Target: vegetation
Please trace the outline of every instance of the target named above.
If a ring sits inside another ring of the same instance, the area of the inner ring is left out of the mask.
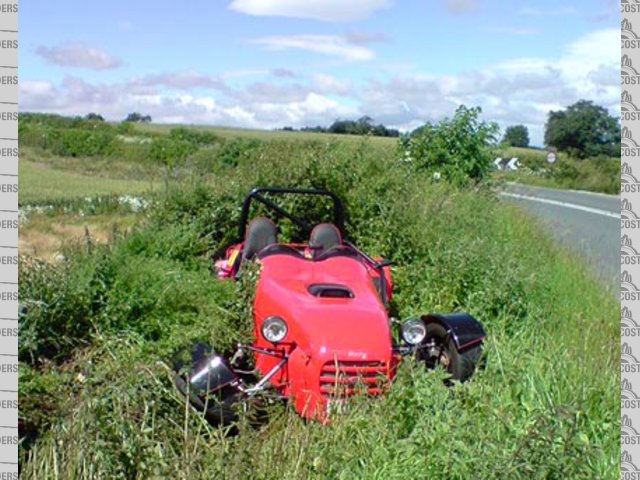
[[[620,158],[601,156],[579,160],[568,156],[566,153],[559,153],[557,160],[554,164],[549,164],[546,159],[547,152],[538,150],[517,148],[499,148],[494,151],[494,157],[508,158],[519,157],[520,169],[515,172],[499,172],[495,175],[498,179],[554,188],[584,190],[612,194],[619,194],[621,181],[620,171],[621,167]]]
[[[104,117],[102,115],[92,112],[85,116],[85,119],[92,121],[104,121]]]
[[[390,129],[381,124],[375,125],[373,119],[368,116],[364,116],[357,120],[343,120],[339,119],[334,121],[329,127],[315,126],[317,127],[303,127],[300,131],[307,132],[328,133],[344,135],[369,135],[381,137],[397,137],[401,134],[395,129]],[[291,127],[284,127],[283,131],[296,131]]]
[[[20,185],[19,204],[24,205],[39,205],[51,203],[60,200],[111,195],[144,194],[157,188],[157,183],[140,180],[102,178],[70,172],[57,170],[33,162],[25,161],[21,159],[19,165]]]
[[[416,170],[437,178],[441,177],[450,182],[457,185],[465,185],[470,182],[478,182],[487,178],[492,168],[492,153],[489,147],[496,141],[498,126],[494,123],[483,122],[479,118],[481,112],[480,108],[469,108],[462,106],[457,109],[453,118],[444,120],[437,124],[427,124],[402,139],[405,158],[408,164]]]
[[[524,148],[528,147],[530,142],[528,130],[526,126],[522,125],[508,126],[503,137],[502,144],[506,146],[519,147]]]
[[[592,101],[581,100],[562,111],[550,111],[545,128],[545,145],[556,147],[559,151],[566,152],[571,156],[580,159],[589,157],[606,156],[620,157],[621,150],[620,143],[620,128],[619,119],[611,116],[605,108],[595,105]]]
[[[449,177],[457,184],[465,171],[476,181],[486,177],[486,149],[494,128],[477,121],[477,111],[466,109],[412,139],[412,161],[374,141],[295,140],[259,138],[215,139],[198,147],[152,200],[135,227],[126,234],[115,230],[105,245],[91,240],[65,246],[65,260],[54,264],[23,257],[20,263],[20,298],[24,307],[19,329],[20,445],[21,476],[26,479],[69,478],[447,478],[617,478],[619,467],[619,303],[566,252],[560,251],[520,211],[500,203],[490,191],[458,189],[447,182],[434,183],[430,174],[435,168],[450,172],[442,158],[454,160],[452,151],[471,155],[470,164],[456,165]],[[235,234],[242,197],[255,184],[329,188],[344,198],[348,212],[349,236],[366,251],[395,260],[396,305],[402,317],[429,311],[468,310],[487,327],[486,366],[469,383],[446,388],[440,372],[427,372],[405,362],[392,389],[384,397],[354,399],[347,410],[327,426],[301,421],[292,410],[276,404],[269,408],[270,421],[256,429],[242,416],[237,437],[227,437],[188,408],[172,386],[171,362],[174,352],[199,340],[210,341],[223,351],[231,348],[249,319],[244,284],[216,280],[211,274],[211,259]],[[99,157],[51,157],[51,151],[34,143],[30,148],[51,168],[91,171]],[[114,163],[115,176],[123,173],[145,144],[121,142],[125,163]],[[167,174],[161,160],[144,155],[145,168],[154,178]],[[60,200],[60,223],[79,208],[76,200]],[[135,128],[126,137],[161,138],[160,132]],[[100,214],[117,215],[117,202],[107,202]],[[445,144],[445,133],[454,134],[462,146]],[[20,181],[28,184],[31,170]],[[479,134],[484,142],[470,140]]]
[[[148,123],[152,121],[151,117],[148,115],[143,115],[137,112],[133,112],[128,114],[124,121],[127,122],[132,122],[136,123],[139,122]]]

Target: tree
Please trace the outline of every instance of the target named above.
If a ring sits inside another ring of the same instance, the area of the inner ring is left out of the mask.
[[[596,105],[591,101],[581,100],[562,111],[550,111],[545,128],[545,145],[555,147],[560,151],[566,152],[570,155],[581,159],[601,155],[620,156],[620,125],[618,119],[611,116],[605,108]]]
[[[523,125],[515,125],[513,126],[509,126],[506,130],[503,138],[502,143],[509,146],[518,147],[528,147],[530,141],[529,137],[529,133],[527,127]]]
[[[370,135],[388,137],[395,137],[399,136],[399,131],[394,129],[387,129],[383,124],[376,125],[371,117],[365,115],[356,120],[345,120],[337,119],[328,128],[324,129],[320,127],[316,127],[315,131],[324,131],[335,134],[366,135]],[[314,129],[304,128],[301,130],[314,131]]]
[[[97,121],[104,122],[104,118],[99,114],[92,112],[88,114],[85,117],[86,120]]]
[[[344,134],[351,133],[351,126],[353,122],[346,120],[336,120],[328,129],[328,133],[340,134]]]
[[[492,122],[485,122],[480,119],[481,107],[468,108],[462,104],[456,111],[452,119],[446,118],[436,125],[428,123],[417,129],[409,136],[402,137],[401,144],[405,152],[405,157],[413,168],[435,178],[442,178],[454,184],[462,186],[481,181],[489,176],[491,171],[493,158],[491,150],[497,139],[498,125]]]
[[[127,122],[151,122],[151,117],[148,115],[143,115],[137,112],[133,112],[128,114],[124,121]]]

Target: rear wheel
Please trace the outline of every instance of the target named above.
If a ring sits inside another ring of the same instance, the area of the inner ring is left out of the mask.
[[[417,350],[416,355],[417,359],[425,364],[429,369],[433,369],[440,365],[451,375],[451,379],[463,382],[469,379],[472,375],[481,357],[481,346],[479,345],[466,350],[460,353],[454,343],[443,326],[437,323],[430,323],[426,325],[427,333],[424,341]]]

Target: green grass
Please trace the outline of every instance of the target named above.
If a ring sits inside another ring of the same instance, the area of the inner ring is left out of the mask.
[[[348,135],[314,132],[297,132],[274,130],[275,131],[212,126],[165,124],[136,124],[135,129],[141,132],[155,134],[166,134],[173,128],[180,127],[184,127],[195,130],[211,132],[225,139],[234,139],[238,138],[268,141],[278,140],[291,141],[329,141],[352,142],[361,142],[364,137],[356,135]],[[382,147],[390,147],[395,148],[397,143],[397,138],[370,136],[369,139],[374,145]]]
[[[157,189],[161,184],[156,182],[136,180],[118,179],[84,175],[55,169],[45,163],[37,163],[21,158],[19,165],[19,176],[20,186],[19,201],[20,205],[29,204],[42,204],[53,201],[85,197],[93,197],[105,195],[143,194]]]
[[[435,184],[408,169],[390,151],[373,142],[289,142],[280,140],[265,143],[238,158],[236,165],[212,165],[209,179],[182,182],[157,196],[158,202],[145,216],[145,223],[126,235],[114,235],[107,245],[68,247],[63,265],[48,265],[24,258],[20,266],[20,297],[28,309],[20,324],[20,457],[22,478],[254,478],[258,479],[397,478],[465,479],[470,478],[618,478],[620,449],[619,302],[571,253],[560,249],[522,212],[498,201],[489,190],[466,191]],[[370,254],[394,259],[395,303],[401,318],[433,311],[468,311],[481,320],[487,329],[486,365],[470,382],[447,389],[440,374],[405,362],[391,391],[382,398],[355,399],[349,410],[327,426],[302,421],[289,407],[274,405],[267,423],[256,430],[242,416],[239,436],[227,437],[190,410],[171,385],[171,353],[198,340],[210,341],[221,351],[230,350],[250,325],[246,285],[215,280],[211,274],[211,256],[234,237],[242,198],[254,184],[328,188],[343,197],[349,214],[347,221],[350,238]]]
[[[502,180],[553,188],[584,190],[612,194],[620,194],[620,171],[621,165],[620,158],[606,157],[591,158],[582,160],[573,159],[562,153],[558,153],[556,163],[551,165],[546,161],[547,151],[510,147],[497,149],[495,153],[496,157],[508,158],[519,157],[521,168],[515,172],[496,172],[495,177]]]

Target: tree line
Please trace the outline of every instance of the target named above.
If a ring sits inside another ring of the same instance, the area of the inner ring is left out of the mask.
[[[596,105],[591,101],[581,100],[563,110],[549,112],[545,126],[544,142],[547,147],[554,147],[559,151],[568,153],[571,157],[579,159],[601,156],[619,157],[621,153],[621,134],[619,118],[611,116],[604,107]],[[523,147],[529,147],[529,135],[527,127],[523,125],[514,125],[507,128],[502,139],[502,144],[506,146]]]
[[[357,135],[368,135],[384,137],[400,137],[400,130],[388,128],[380,123],[376,125],[371,117],[367,116],[363,116],[356,120],[349,120],[337,119],[328,127],[319,126],[311,127],[303,127],[298,130],[289,126],[282,128],[283,131],[297,131],[310,132],[340,134]]]
[[[581,100],[563,110],[549,112],[545,127],[544,142],[546,147],[552,147],[577,159],[601,156],[619,157],[621,152],[621,132],[619,118],[611,116],[605,108],[587,100]],[[373,118],[365,115],[356,120],[337,119],[327,127],[322,126],[295,128],[286,126],[280,130],[355,135],[369,135],[383,137],[400,137],[400,131],[374,122]],[[529,129],[523,124],[507,126],[501,141],[502,146],[525,147],[530,147]],[[134,123],[147,123],[152,121],[151,117],[137,112],[127,114],[123,122]],[[433,125],[428,122],[409,133],[410,137],[418,136]],[[93,112],[84,116],[85,120],[104,122],[102,115]]]

